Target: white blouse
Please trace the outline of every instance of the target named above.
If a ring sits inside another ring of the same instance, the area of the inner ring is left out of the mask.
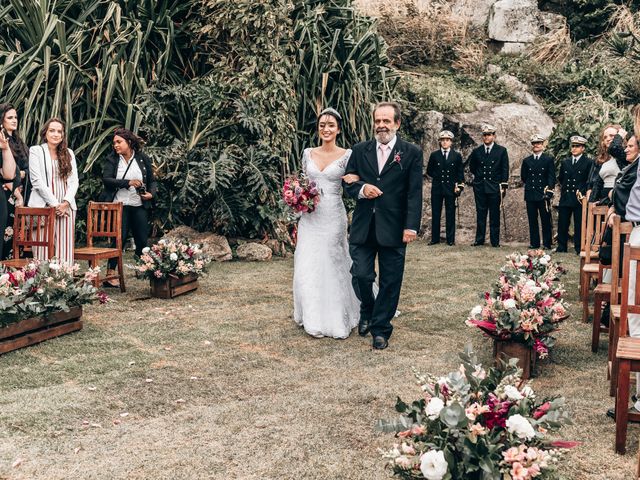
[[[599,172],[600,177],[603,179],[604,184],[604,188],[613,188],[615,184],[616,177],[620,171],[617,162],[614,158],[611,158],[603,164]]]

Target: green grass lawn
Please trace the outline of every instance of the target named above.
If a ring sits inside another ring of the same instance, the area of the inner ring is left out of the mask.
[[[148,283],[127,277],[127,294],[112,293],[113,303],[86,308],[84,330],[0,357],[0,479],[180,479],[184,478],[247,479],[388,479],[379,451],[393,444],[393,436],[373,431],[376,419],[393,417],[396,395],[411,401],[419,396],[410,367],[440,375],[458,367],[457,354],[466,343],[472,343],[485,363],[491,362],[491,343],[463,323],[468,312],[478,301],[478,293],[491,285],[511,248],[432,247],[420,242],[409,247],[405,277],[395,329],[388,350],[372,351],[369,340],[354,334],[346,340],[313,339],[292,322],[292,259],[259,264],[233,262],[214,264],[196,292],[173,300],[148,299]],[[627,454],[624,458],[613,453],[615,425],[604,413],[612,404],[606,378],[606,337],[597,355],[590,352],[590,325],[581,323],[577,300],[578,258],[570,254],[555,255],[570,270],[565,280],[573,316],[564,323],[550,361],[543,361],[533,382],[536,393],[566,395],[575,423],[564,430],[563,438],[585,442],[567,454],[562,470],[567,479],[630,479],[635,469],[639,427],[629,426]]]

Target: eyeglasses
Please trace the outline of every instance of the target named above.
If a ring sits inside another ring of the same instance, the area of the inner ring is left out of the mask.
[[[493,136],[496,134],[494,133],[482,133],[482,136]]]
[[[573,144],[572,143],[571,148],[575,148],[584,147],[584,145],[578,144]]]

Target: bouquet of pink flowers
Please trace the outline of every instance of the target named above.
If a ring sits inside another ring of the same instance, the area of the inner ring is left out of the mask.
[[[462,362],[459,369],[441,377],[414,372],[423,392],[423,396],[409,405],[398,398],[396,409],[402,416],[395,420],[378,422],[378,430],[395,432],[397,441],[392,449],[383,454],[394,474],[404,479],[453,480],[510,479],[517,480],[558,478],[557,463],[563,449],[577,446],[577,442],[553,441],[547,437],[547,433],[559,430],[562,425],[571,423],[562,397],[538,399],[530,385],[522,381],[514,358],[503,368],[483,369],[472,351],[468,350],[460,355]]]
[[[294,211],[302,213],[310,213],[314,211],[320,199],[320,192],[315,182],[310,180],[305,174],[291,176],[286,179],[283,186],[283,196],[285,203],[291,207]]]
[[[22,268],[9,270],[0,266],[0,327],[28,318],[60,311],[67,311],[72,307],[93,303],[97,301],[104,303],[108,301],[107,295],[102,292],[98,292],[92,283],[100,269],[89,269],[82,278],[76,278],[80,265],[66,266],[53,259],[49,261],[39,261],[35,260]]]
[[[182,277],[189,274],[200,275],[211,260],[202,253],[200,245],[190,243],[181,241],[170,241],[162,239],[151,247],[146,247],[142,250],[142,254],[134,268],[143,278],[156,279],[165,279],[169,276]]]
[[[544,250],[528,250],[525,255],[517,252],[507,256],[507,263],[502,267],[501,272],[509,276],[516,276],[525,275],[530,278],[536,280],[547,280],[556,281],[567,271],[558,263],[552,261],[550,256],[543,251]]]

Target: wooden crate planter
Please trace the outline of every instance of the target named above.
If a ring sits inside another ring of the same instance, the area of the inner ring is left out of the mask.
[[[157,280],[152,278],[150,281],[150,291],[152,297],[168,299],[194,291],[198,288],[198,278],[196,274],[191,274],[181,277],[170,276],[166,279]]]
[[[499,359],[504,360],[504,357],[518,359],[518,367],[522,368],[522,379],[530,379],[535,369],[536,354],[533,347],[518,342],[498,340],[494,339],[493,350],[494,357],[497,365]]]
[[[82,316],[82,307],[72,307],[68,313],[62,311],[43,316],[34,317],[16,322],[5,327],[0,327],[0,354],[5,353],[38,343],[43,341],[82,329],[83,325],[81,318]]]

